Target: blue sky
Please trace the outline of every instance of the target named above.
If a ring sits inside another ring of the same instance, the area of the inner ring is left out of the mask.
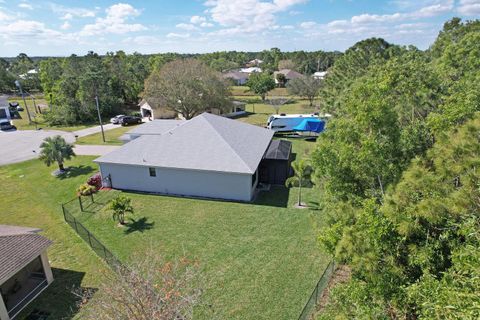
[[[432,43],[445,21],[455,16],[467,19],[480,18],[480,0],[393,0],[389,1],[365,0],[190,0],[124,1],[85,1],[0,0],[0,56],[16,56],[20,51],[32,56],[45,55],[63,56],[71,54],[84,54],[90,50],[103,54],[108,51],[124,50],[128,53],[136,51],[142,53],[169,52],[208,52],[224,50],[255,51],[277,47],[284,51],[299,50],[344,50],[359,40],[371,37],[382,37],[391,42],[404,45],[412,44],[424,50]]]

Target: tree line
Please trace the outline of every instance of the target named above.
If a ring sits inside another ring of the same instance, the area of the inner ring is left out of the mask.
[[[319,138],[311,156],[316,178],[323,197],[323,210],[329,222],[319,232],[319,243],[339,262],[348,265],[352,272],[350,280],[334,289],[319,319],[476,319],[480,318],[480,214],[480,175],[478,171],[480,155],[480,21],[463,22],[456,17],[446,23],[432,46],[427,51],[393,45],[381,39],[367,39],[356,44],[345,52],[330,70],[320,94],[324,109],[335,115]]]
[[[155,77],[154,73],[159,71],[165,64],[178,60],[196,59],[210,69],[202,68],[207,73],[226,71],[244,66],[254,59],[263,60],[262,67],[268,75],[279,68],[290,67],[308,75],[319,70],[327,70],[341,53],[320,51],[310,52],[282,52],[277,48],[260,52],[239,52],[235,51],[200,54],[182,54],[172,53],[144,55],[138,53],[126,54],[122,51],[110,52],[103,56],[90,52],[84,56],[73,55],[63,58],[39,58],[34,60],[23,53],[12,59],[0,59],[0,92],[16,92],[15,80],[20,80],[24,89],[30,93],[42,92],[50,107],[48,112],[44,114],[44,119],[52,125],[76,124],[94,121],[96,116],[95,97],[98,97],[101,114],[107,116],[120,112],[127,107],[136,105],[145,89],[145,82],[149,76]],[[267,89],[275,86],[272,79],[268,84]],[[38,72],[28,73],[31,69]],[[170,108],[177,109],[176,104]],[[220,86],[220,94],[224,91]]]

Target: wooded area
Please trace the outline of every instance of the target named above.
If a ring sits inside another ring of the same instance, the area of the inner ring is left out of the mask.
[[[363,41],[350,48],[331,68],[322,93],[326,108],[335,116],[319,139],[312,157],[318,183],[324,195],[324,210],[329,216],[329,224],[318,233],[321,244],[337,261],[350,265],[352,272],[351,280],[334,289],[329,303],[319,319],[345,318],[350,319],[479,319],[480,265],[479,245],[480,241],[480,176],[477,169],[480,164],[480,86],[480,21],[462,23],[458,18],[447,22],[431,49],[423,52],[411,47],[399,47],[376,38]]]

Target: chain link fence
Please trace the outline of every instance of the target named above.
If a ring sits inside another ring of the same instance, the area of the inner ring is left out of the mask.
[[[75,198],[61,205],[64,219],[72,228],[92,249],[98,256],[105,260],[110,267],[114,270],[122,266],[122,264],[119,259],[88,230],[74,215],[79,212],[91,212],[103,207],[111,198],[112,194],[108,194],[108,196],[106,191],[104,194],[97,197],[91,196]]]
[[[298,319],[303,320],[311,319],[311,317],[314,311],[316,306],[321,298],[323,292],[327,286],[335,270],[335,262],[331,261],[326,268],[324,272],[315,287],[309,299],[303,309]]]

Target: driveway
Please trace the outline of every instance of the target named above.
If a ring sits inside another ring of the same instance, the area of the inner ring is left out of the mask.
[[[0,131],[0,148],[1,152],[0,161],[0,165],[2,165],[19,162],[32,159],[38,157],[39,151],[39,147],[45,138],[57,135],[61,135],[68,143],[75,143],[75,138],[73,134],[61,131],[51,130],[37,130],[39,131],[31,130],[14,130],[12,131]]]
[[[6,95],[0,95],[0,107],[8,106],[8,96]]]

